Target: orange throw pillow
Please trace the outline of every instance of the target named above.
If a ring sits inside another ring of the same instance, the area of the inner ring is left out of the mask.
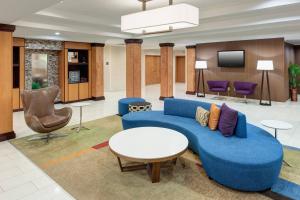
[[[218,126],[219,119],[220,117],[221,109],[216,106],[216,104],[211,104],[210,112],[209,121],[208,125],[211,130],[216,130]]]

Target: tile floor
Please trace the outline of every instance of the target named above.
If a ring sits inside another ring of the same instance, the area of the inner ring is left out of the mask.
[[[74,198],[66,192],[56,183],[42,171],[10,144],[7,142],[0,142],[0,200],[14,200],[18,199],[25,200],[49,200],[53,199],[58,200],[68,200]],[[267,107],[259,106],[257,100],[250,100],[248,104],[242,103],[241,99],[231,98],[227,98],[226,103],[230,106],[246,114],[249,122],[262,127],[259,122],[264,119],[275,119],[287,121],[293,124],[294,128],[287,131],[280,131],[278,135],[279,140],[285,145],[287,145],[300,148],[300,117],[300,102],[296,103],[290,101],[283,103],[273,102],[273,107]],[[117,113],[117,100],[125,96],[125,91],[118,92],[108,92],[105,94],[106,100],[97,102],[91,101],[91,105],[83,109],[83,121],[88,121]],[[143,96],[153,105],[153,109],[162,109],[164,103],[158,100],[159,96],[159,85],[146,86]],[[23,112],[14,113],[14,129],[18,138],[34,133],[26,126],[23,117]],[[223,103],[219,100],[212,99],[213,95],[209,95],[205,98],[200,98],[190,95],[185,95],[185,88],[184,84],[176,84],[175,97],[202,100],[208,102]],[[73,108],[73,116],[70,124],[76,124],[79,120],[79,112],[78,108]],[[58,104],[57,107],[70,106]],[[265,129],[273,133],[271,129]]]

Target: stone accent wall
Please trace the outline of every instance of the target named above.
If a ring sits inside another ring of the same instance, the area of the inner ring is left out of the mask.
[[[51,86],[55,85],[59,86],[59,69],[58,62],[59,64],[58,50],[60,50],[63,48],[62,43],[63,42],[57,41],[37,40],[33,40],[29,39],[31,40],[25,40],[25,89],[31,90],[32,84],[32,54],[34,53],[47,54],[48,56],[48,85]],[[58,95],[57,101],[61,100],[60,99],[60,95]]]
[[[33,49],[50,50],[62,50],[63,48],[63,42],[59,41],[49,40],[42,40],[30,39],[26,39],[25,42],[25,48],[28,49]]]

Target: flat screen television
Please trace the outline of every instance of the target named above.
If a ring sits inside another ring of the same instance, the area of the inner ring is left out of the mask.
[[[221,67],[238,68],[244,67],[245,65],[245,51],[243,50],[236,50],[234,51],[218,51],[218,66]]]

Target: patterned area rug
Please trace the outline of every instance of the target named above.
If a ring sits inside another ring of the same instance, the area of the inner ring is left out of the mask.
[[[184,169],[179,161],[174,167],[161,169],[161,182],[152,184],[145,170],[129,172],[120,172],[116,157],[107,149],[108,140],[111,136],[122,129],[121,118],[117,116],[108,117],[84,123],[84,126],[91,130],[84,130],[79,133],[71,130],[72,127],[67,127],[59,132],[64,133],[68,133],[67,137],[53,139],[47,144],[43,141],[28,141],[28,137],[12,140],[10,142],[44,171],[75,198],[79,200],[108,200],[151,199],[162,200],[215,199],[241,199],[246,200],[278,198],[282,199],[283,196],[297,199],[300,191],[297,184],[300,184],[300,152],[296,149],[285,148],[285,159],[292,167],[284,165],[281,172],[281,177],[272,190],[277,193],[249,193],[236,191],[220,185],[213,181],[208,179],[198,159],[198,156],[190,152],[185,153],[181,159],[186,163]]]

